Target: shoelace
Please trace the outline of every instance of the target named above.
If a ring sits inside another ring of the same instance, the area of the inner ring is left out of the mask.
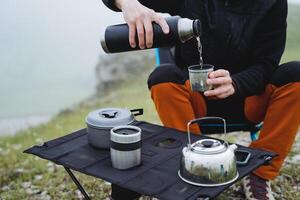
[[[262,200],[269,200],[269,198],[267,196],[268,193],[267,188],[268,186],[266,180],[262,179],[261,178],[254,175],[250,175],[247,179],[249,179],[249,184],[248,182],[247,187],[250,187],[250,191],[251,191],[253,195],[252,196],[257,199]]]

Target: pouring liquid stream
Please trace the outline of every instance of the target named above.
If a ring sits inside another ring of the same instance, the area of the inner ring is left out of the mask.
[[[203,68],[203,64],[202,51],[202,46],[200,38],[200,36],[198,36],[197,38],[196,36],[198,49],[199,55],[199,62],[201,69]]]

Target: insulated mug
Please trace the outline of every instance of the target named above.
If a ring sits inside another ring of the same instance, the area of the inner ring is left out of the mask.
[[[136,126],[126,125],[124,126],[118,126],[111,129],[111,138],[110,149],[112,165],[114,168],[122,170],[128,169],[132,167],[137,166],[141,164],[141,148],[142,144],[141,137],[141,129]]]

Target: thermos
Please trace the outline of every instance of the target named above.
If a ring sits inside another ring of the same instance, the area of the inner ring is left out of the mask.
[[[152,48],[165,47],[170,47],[178,44],[183,43],[190,39],[194,37],[200,36],[201,29],[201,25],[200,20],[193,20],[185,18],[180,18],[179,16],[167,17],[166,21],[169,26],[169,33],[165,34],[159,25],[153,22],[153,33],[154,35]],[[108,26],[105,31],[102,35],[101,40],[101,45],[103,49],[106,53],[114,53],[130,51],[136,50],[140,50],[139,45],[134,48],[131,47],[129,43],[129,28],[127,24],[121,24],[117,25]],[[136,33],[136,44],[138,44],[138,38]]]
[[[141,148],[142,144],[141,139],[141,130],[139,127],[128,125],[124,125],[126,126],[118,126],[111,129],[110,151],[111,155],[112,166],[117,169],[123,170],[128,169],[141,164]]]

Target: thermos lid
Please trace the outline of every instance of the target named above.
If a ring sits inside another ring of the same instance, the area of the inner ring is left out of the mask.
[[[105,108],[101,109],[90,112],[86,118],[86,124],[96,128],[110,128],[122,125],[126,125],[131,123],[134,121],[134,117],[132,113],[128,110],[127,109],[113,108]]]
[[[123,125],[125,126],[118,126],[111,129],[111,141],[118,143],[132,143],[139,142],[141,139],[141,130],[139,127],[135,126],[127,125]]]

